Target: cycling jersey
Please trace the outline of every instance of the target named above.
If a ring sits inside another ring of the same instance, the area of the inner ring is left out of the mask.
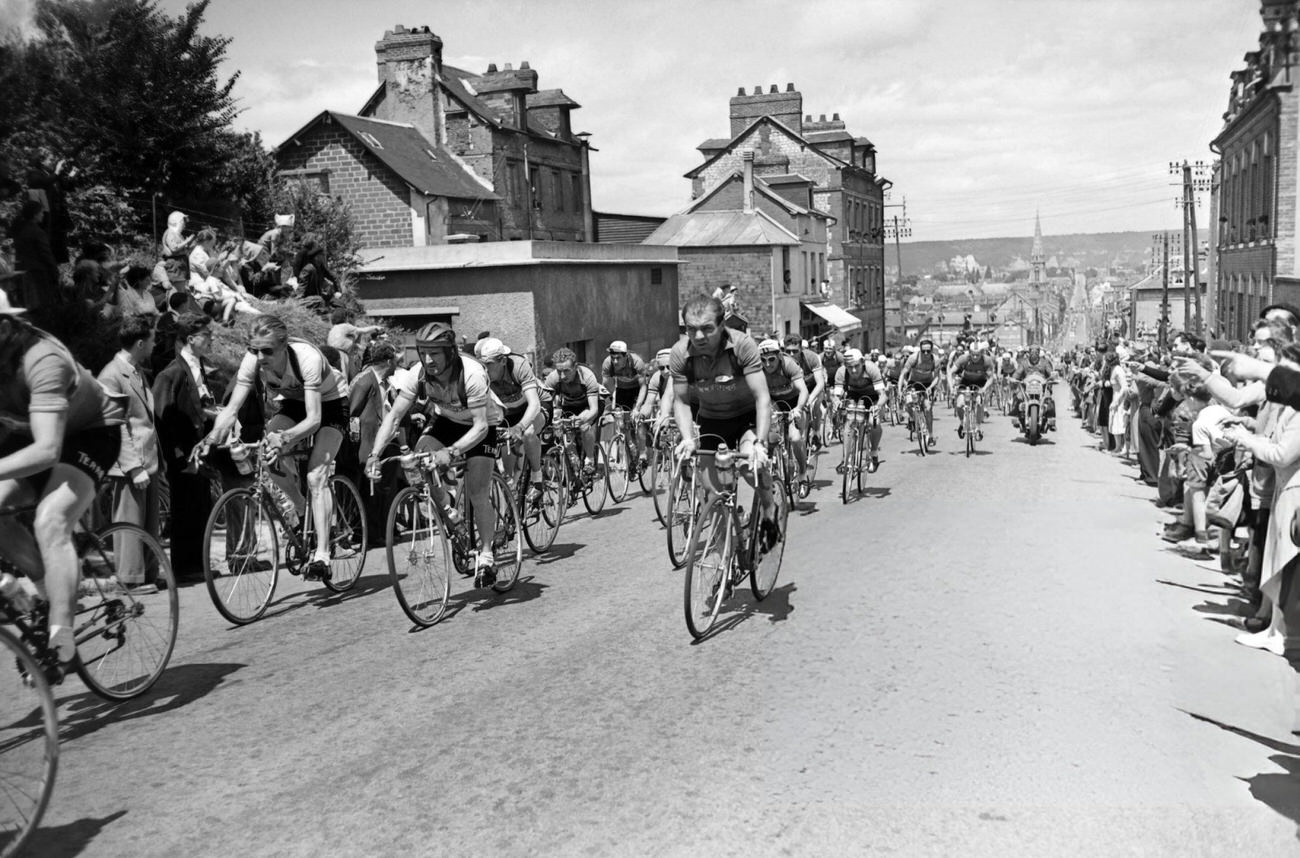
[[[1050,376],[1051,372],[1051,366],[1045,357],[1040,357],[1037,363],[1033,363],[1027,358],[1021,362],[1015,373],[1015,379],[1023,380],[1028,374],[1036,374],[1046,378]]]
[[[658,368],[651,377],[648,384],[648,389],[654,392],[656,396],[662,399],[671,380],[671,372],[666,368]]]
[[[748,334],[726,327],[718,354],[710,355],[696,353],[689,339],[685,337],[672,347],[670,367],[674,382],[687,384],[691,393],[699,403],[699,417],[717,420],[736,418],[755,410],[754,396],[744,377],[763,372],[757,345]]]
[[[988,381],[989,366],[986,359],[983,355],[972,353],[958,358],[953,369],[954,374],[960,375],[960,385],[965,386],[974,386],[983,387]]]
[[[795,385],[795,379],[802,377],[802,370],[792,358],[786,355],[781,355],[770,371],[765,364],[763,369],[770,396],[775,401],[788,401],[792,404],[798,400],[798,392]]]
[[[40,331],[40,337],[22,356],[14,379],[0,386],[0,439],[32,439],[30,415],[34,413],[66,413],[65,439],[86,430],[109,426],[120,426],[124,421],[124,402],[112,397],[84,367],[80,366],[62,342]]]
[[[803,376],[810,393],[815,385],[814,375],[816,371],[823,368],[821,359],[817,353],[809,349],[801,349],[799,355],[795,356],[796,361],[803,372]]]
[[[539,389],[539,383],[528,361],[520,355],[510,354],[504,357],[506,368],[500,379],[492,380],[489,372],[490,388],[504,410],[509,416],[520,416],[527,406],[526,391]]]
[[[828,354],[823,352],[821,356],[821,362],[828,378],[833,378],[838,369],[844,364],[838,353],[832,352]]]
[[[645,366],[644,362],[638,355],[629,353],[622,366],[616,369],[614,368],[612,355],[606,357],[601,368],[601,379],[613,379],[615,387],[619,389],[639,389]]]
[[[874,403],[884,388],[884,380],[876,366],[870,363],[864,363],[862,373],[850,373],[847,366],[842,367],[837,371],[833,386],[837,389],[842,389],[846,399],[865,400]]]
[[[913,383],[928,385],[933,383],[938,366],[938,362],[933,353],[928,353],[921,351],[909,359],[910,370],[909,381]]]
[[[307,391],[314,390],[319,391],[322,402],[331,402],[344,398],[338,379],[327,363],[323,355],[313,344],[291,339],[287,344],[290,352],[283,374],[276,374],[272,370],[260,368],[257,355],[248,352],[244,356],[236,373],[236,384],[255,389],[259,382],[265,387],[267,400],[282,399],[303,402]]]
[[[562,380],[558,371],[552,370],[543,383],[543,387],[551,392],[562,408],[584,410],[588,407],[588,397],[594,395],[599,396],[601,387],[593,372],[586,365],[578,364],[574,368],[574,373],[568,381]]]
[[[415,398],[426,397],[425,412],[465,426],[473,424],[471,409],[486,406],[488,425],[493,426],[502,420],[502,409],[496,397],[492,394],[486,369],[478,361],[464,354],[457,353],[453,356],[461,360],[461,375],[458,383],[454,378],[450,383],[444,383],[435,378],[428,377],[424,363],[418,364],[415,371],[406,373],[398,388],[399,393]]]

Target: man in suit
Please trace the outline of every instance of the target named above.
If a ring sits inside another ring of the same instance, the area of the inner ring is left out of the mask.
[[[176,358],[158,374],[153,387],[162,457],[172,498],[171,560],[178,582],[203,581],[202,558],[203,535],[211,505],[209,482],[189,462],[189,454],[206,433],[215,415],[215,397],[208,387],[213,369],[204,359],[211,345],[210,319],[206,315],[182,314],[176,322]]]
[[[114,520],[139,525],[156,537],[159,531],[159,450],[155,432],[154,399],[143,372],[148,365],[155,345],[152,316],[131,315],[124,318],[119,328],[119,341],[121,349],[99,374],[98,382],[111,396],[125,404],[126,420],[121,427],[121,444],[117,461],[109,472],[115,491]],[[156,570],[145,568],[145,560],[136,542],[124,538],[116,547],[119,582],[127,587],[144,587],[154,583]]]
[[[385,382],[395,369],[397,361],[397,349],[388,341],[374,341],[365,349],[362,361],[364,367],[352,382],[349,403],[349,426],[352,437],[358,444],[358,457],[361,462],[366,462],[372,450],[377,432],[387,411],[387,400],[385,396]],[[369,480],[361,479],[361,490],[365,500],[371,544],[376,545],[384,543],[388,504],[396,489],[398,463],[391,462],[383,469],[381,482],[372,490]],[[381,452],[381,458],[393,455],[394,451]]]

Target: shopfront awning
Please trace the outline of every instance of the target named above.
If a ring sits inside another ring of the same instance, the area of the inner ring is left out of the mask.
[[[833,326],[841,333],[850,333],[858,331],[862,324],[860,319],[836,305],[827,303],[819,304],[803,304],[807,309],[820,317]]]

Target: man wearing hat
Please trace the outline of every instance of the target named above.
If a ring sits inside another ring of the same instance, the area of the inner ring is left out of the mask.
[[[488,371],[490,391],[500,402],[504,416],[503,421],[509,434],[522,440],[529,469],[530,487],[528,497],[529,503],[534,503],[542,496],[541,451],[540,433],[545,424],[546,416],[542,407],[539,383],[528,360],[520,355],[513,354],[501,340],[490,336],[477,341],[474,354]],[[513,474],[513,462],[508,462],[507,472]]]
[[[616,340],[609,345],[607,356],[601,366],[601,384],[614,393],[614,406],[632,414],[638,412],[646,396],[645,362],[638,355],[629,353],[626,341]],[[645,466],[646,460],[645,454],[644,425],[639,423],[633,434],[639,468]]]
[[[359,461],[366,462],[371,458],[376,435],[387,409],[385,383],[397,367],[397,348],[387,341],[373,341],[365,349],[362,356],[363,367],[349,388],[349,430],[358,445],[357,453]],[[396,488],[398,462],[389,462],[381,470],[381,481],[372,489],[371,481],[363,479],[360,486],[366,507],[371,545],[384,544],[388,503]],[[379,458],[389,458],[391,451],[379,451]]]

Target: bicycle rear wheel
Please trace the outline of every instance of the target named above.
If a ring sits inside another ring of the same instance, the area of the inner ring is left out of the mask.
[[[650,493],[656,516],[661,526],[667,526],[667,512],[670,507],[668,491],[673,469],[673,457],[671,449],[664,449],[657,443],[651,452],[650,465],[648,469],[651,474],[651,486]]]
[[[858,459],[857,451],[861,443],[861,430],[851,429],[846,432],[843,447],[844,455],[842,467],[842,487],[841,496],[843,504],[847,504],[849,500],[849,488],[852,478],[852,471],[856,467]]]
[[[223,494],[211,511],[205,530],[203,565],[208,592],[218,612],[228,621],[238,625],[247,624],[261,617],[268,607],[277,583],[279,560],[278,532],[267,507],[260,502],[255,488],[235,488]]]
[[[686,556],[686,570],[684,582],[684,608],[686,625],[693,638],[698,640],[709,632],[715,622],[726,593],[731,567],[735,561],[736,537],[730,516],[718,497],[713,497],[705,504],[693,533]]]
[[[88,688],[105,699],[120,701],[139,696],[154,684],[164,671],[174,647],[178,625],[179,602],[170,563],[160,543],[141,527],[126,523],[113,523],[96,532],[88,543],[82,559],[83,576],[79,584],[74,633],[77,645],[76,671]],[[141,588],[124,583],[124,579],[145,584]]]
[[[330,576],[323,582],[328,589],[334,592],[343,592],[351,589],[359,577],[365,563],[369,536],[363,502],[359,491],[350,479],[340,475],[334,475],[330,483],[333,501],[330,541],[331,561]]]
[[[41,821],[54,788],[59,754],[57,713],[53,693],[39,663],[26,646],[4,629],[0,629],[0,659],[17,668],[5,666],[0,670],[0,815],[0,858],[11,858],[20,852]]]
[[[502,476],[494,473],[490,490],[495,519],[494,539],[492,545],[496,582],[491,586],[498,592],[505,592],[513,588],[518,578],[522,564],[523,542],[516,506],[508,485]]]
[[[452,566],[448,544],[439,519],[430,500],[421,496],[420,489],[408,486],[398,492],[390,506],[386,529],[386,552],[388,568],[398,603],[408,618],[419,626],[426,627],[433,625],[444,616],[449,597]]]
[[[533,553],[541,554],[549,549],[557,536],[566,504],[563,477],[556,469],[563,469],[557,458],[549,455],[542,460],[542,495],[534,502],[529,502],[527,497],[532,488],[526,486],[520,495],[518,507],[522,521],[523,535]]]
[[[592,516],[599,514],[605,506],[609,493],[608,470],[607,462],[602,445],[597,443],[594,448],[594,457],[595,473],[583,493],[584,506]]]
[[[631,483],[629,478],[630,456],[625,439],[619,435],[615,435],[612,439],[600,445],[606,464],[606,471],[609,495],[615,504],[620,503],[626,499]]]
[[[684,459],[674,468],[669,485],[666,534],[669,556],[674,568],[680,568],[685,565],[692,525],[695,520],[696,502],[691,482],[684,474],[684,468],[689,460]]]
[[[751,589],[756,599],[760,601],[766,598],[773,590],[780,571],[786,539],[786,531],[790,506],[786,501],[787,494],[780,485],[781,479],[777,478],[773,487],[776,500],[776,520],[780,535],[778,542],[765,553],[759,553],[757,523],[759,508],[756,500],[751,518],[754,522],[754,530],[751,536],[755,560],[751,565],[750,575]]]

